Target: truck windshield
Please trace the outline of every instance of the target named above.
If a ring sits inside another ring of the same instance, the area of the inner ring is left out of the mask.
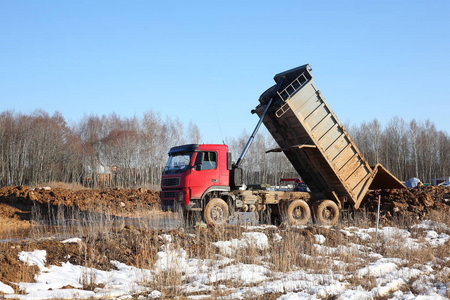
[[[193,153],[174,153],[169,156],[169,159],[166,166],[164,170],[164,174],[173,174],[180,173],[184,171],[188,168]]]

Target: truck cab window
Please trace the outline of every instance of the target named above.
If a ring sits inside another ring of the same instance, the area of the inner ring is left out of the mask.
[[[217,165],[217,153],[215,152],[204,152],[204,158],[203,163],[201,169],[204,170],[208,170],[215,169]]]
[[[181,173],[187,169],[189,165],[191,158],[193,154],[191,153],[174,153],[169,156],[169,159],[165,168],[163,172],[165,174],[176,174]]]

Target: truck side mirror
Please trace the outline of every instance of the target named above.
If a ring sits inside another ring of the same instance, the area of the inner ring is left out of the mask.
[[[196,161],[195,159],[194,167],[196,171],[200,171],[201,169],[202,164],[204,160],[204,152],[197,152]]]

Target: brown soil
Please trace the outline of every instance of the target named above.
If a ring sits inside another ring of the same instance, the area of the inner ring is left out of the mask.
[[[87,212],[106,213],[113,216],[134,217],[141,216],[149,211],[159,207],[160,195],[157,191],[142,189],[97,189],[73,190],[60,188],[44,189],[32,189],[22,186],[0,188],[0,233],[5,231],[18,230],[30,227],[32,216],[32,211],[44,216],[51,213],[62,212],[67,214],[75,209],[81,212]],[[367,211],[371,217],[376,216],[378,198],[381,194],[380,218],[384,226],[391,223],[393,218],[402,218],[420,221],[436,211],[445,212],[450,216],[450,188],[435,186],[423,187],[408,189],[399,189],[370,191],[362,202],[359,211]]]
[[[106,213],[110,215],[129,217],[136,217],[158,207],[160,201],[159,192],[143,189],[100,189],[102,190],[89,189],[74,191],[69,189],[57,188],[50,189],[46,188],[33,189],[23,186],[17,186],[15,187],[6,187],[0,188],[0,232],[25,229],[30,227],[33,211],[44,216],[55,211],[62,211],[66,213],[75,209],[80,212],[90,211],[91,212]]]
[[[380,215],[380,221],[382,225],[390,225],[394,221],[401,219],[409,223],[420,221],[437,213],[442,216],[450,216],[450,188],[439,186],[422,186],[417,188],[405,189],[382,190],[370,191],[365,197],[359,210],[362,211],[367,211],[372,218],[376,217],[379,196],[381,196]]]

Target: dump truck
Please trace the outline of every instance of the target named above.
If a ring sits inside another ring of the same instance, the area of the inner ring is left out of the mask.
[[[382,165],[370,166],[335,115],[314,83],[310,66],[307,64],[278,74],[274,77],[275,84],[266,90],[259,98],[259,105],[251,112],[259,115],[259,121],[236,163],[233,162],[227,145],[215,144],[192,144],[177,146],[170,149],[168,162],[162,175],[161,188],[161,204],[163,208],[178,209],[183,213],[184,218],[201,217],[207,224],[218,225],[225,224],[231,216],[241,213],[251,213],[262,222],[286,222],[293,225],[306,225],[310,220],[323,225],[335,225],[338,221],[341,209],[345,207],[359,208],[361,202],[369,189],[383,189],[404,188],[403,184]],[[308,187],[309,191],[292,190],[244,189],[242,162],[262,123],[278,143],[278,148],[266,152],[283,152]]]

